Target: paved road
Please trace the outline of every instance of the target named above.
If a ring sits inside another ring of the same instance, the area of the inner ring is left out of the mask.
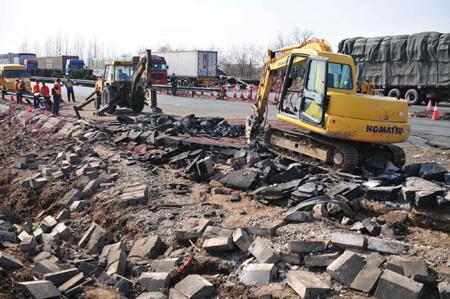
[[[158,94],[158,105],[165,113],[182,116],[193,113],[198,116],[220,116],[229,119],[244,119],[252,113],[251,105],[247,103],[184,97],[176,97]],[[410,141],[423,147],[438,147],[450,149],[450,121],[435,121],[430,119],[416,118],[410,118],[409,121],[412,125],[410,137]],[[81,101],[93,92],[93,88],[89,87],[75,86],[75,93],[77,101]],[[276,106],[268,105],[268,120],[276,120]],[[90,117],[95,110],[92,103],[86,107],[82,113],[83,117]],[[427,109],[425,104],[420,106],[410,106],[409,111],[423,111]],[[443,104],[439,106],[439,112],[450,112],[450,104]],[[132,113],[131,110],[123,109],[118,109],[116,113],[123,114]],[[66,103],[63,107],[64,110],[71,110],[73,106]],[[146,105],[144,112],[150,113],[150,108]],[[63,89],[63,98],[66,99],[65,87]],[[109,116],[106,118],[114,118],[114,116]]]

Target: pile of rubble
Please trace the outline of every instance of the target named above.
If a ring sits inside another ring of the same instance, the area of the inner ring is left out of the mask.
[[[380,298],[419,298],[425,294],[430,298],[450,297],[449,272],[441,271],[443,262],[418,255],[423,246],[405,241],[410,224],[432,224],[446,230],[450,228],[445,217],[450,201],[450,174],[437,163],[415,163],[400,169],[378,157],[366,161],[359,175],[331,172],[318,167],[299,164],[277,156],[265,148],[238,148],[200,142],[177,135],[221,137],[243,136],[243,127],[230,125],[220,118],[200,118],[190,115],[177,120],[169,116],[139,116],[136,121],[120,116],[117,122],[94,123],[89,121],[69,122],[53,133],[62,140],[47,151],[36,154],[25,153],[0,170],[10,173],[9,190],[2,195],[0,222],[0,273],[3,282],[0,294],[14,298],[31,296],[35,298],[76,297],[93,290],[104,289],[114,292],[111,296],[135,298],[214,298],[232,297],[265,298],[306,298],[331,296],[358,297],[362,292]],[[26,203],[42,210],[22,212],[22,199],[13,197],[15,192],[35,198],[50,197],[44,202]],[[450,257],[449,249],[439,248],[442,255]],[[18,273],[24,273],[25,278],[16,284]],[[11,293],[4,292],[7,285]]]

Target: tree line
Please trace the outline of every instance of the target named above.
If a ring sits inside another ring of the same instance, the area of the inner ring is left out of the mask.
[[[194,49],[198,50],[218,51],[218,68],[228,75],[240,78],[255,79],[259,79],[261,70],[267,57],[267,49],[277,50],[285,47],[302,43],[314,37],[314,31],[307,29],[301,29],[295,26],[292,31],[288,32],[278,31],[272,42],[268,45],[249,44],[237,45],[232,45],[223,48],[212,46],[206,49]],[[19,45],[19,51],[25,53],[29,52],[34,53],[38,56],[46,56],[77,55],[86,62],[88,66],[92,65],[92,58],[115,57],[127,57],[136,55],[143,52],[148,48],[142,45],[137,47],[134,52],[128,52],[121,50],[117,44],[111,43],[105,43],[96,38],[87,40],[80,33],[69,36],[60,32],[55,33],[43,40],[24,38]],[[156,52],[175,51],[181,51],[194,50],[179,46],[174,46],[169,42],[165,41],[160,43],[154,47],[149,48]]]

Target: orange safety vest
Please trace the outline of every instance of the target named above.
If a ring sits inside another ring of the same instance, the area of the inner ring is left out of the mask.
[[[38,82],[37,84],[36,82],[33,86],[33,94],[38,93],[39,93],[40,90]]]
[[[19,82],[15,82],[14,85],[14,91],[18,92],[19,90]]]
[[[42,87],[41,88],[41,93],[46,96],[49,96],[49,88],[48,86],[44,86]]]
[[[54,85],[55,93],[58,95],[62,94],[61,93],[61,87],[60,83],[59,83],[55,81]]]

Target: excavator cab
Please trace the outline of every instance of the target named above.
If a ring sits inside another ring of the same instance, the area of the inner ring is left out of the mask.
[[[296,55],[291,55],[283,85],[278,112],[292,118],[297,118],[315,125],[319,126],[323,124],[324,116],[326,109],[326,104],[328,68],[328,58],[318,56]]]

